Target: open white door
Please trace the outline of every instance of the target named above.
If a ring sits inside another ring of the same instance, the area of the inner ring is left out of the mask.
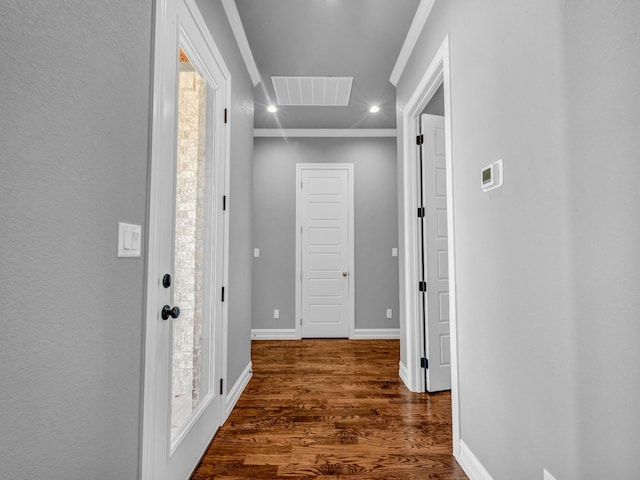
[[[297,267],[299,273],[297,285],[301,338],[350,337],[353,323],[353,305],[352,301],[353,283],[353,164],[297,164],[297,244],[299,252]]]
[[[451,389],[451,360],[449,314],[448,234],[446,172],[445,129],[444,117],[424,114],[420,116],[423,141],[421,146],[422,168],[422,187],[424,214],[421,218],[423,242],[424,276],[426,287],[424,307],[425,323],[424,327],[426,355],[428,366],[426,370],[426,390],[432,392]]]
[[[141,478],[157,480],[181,480],[189,477],[221,423],[224,401],[221,385],[226,371],[224,360],[226,311],[220,294],[226,281],[227,243],[227,220],[223,205],[227,182],[227,148],[228,128],[224,121],[230,77],[193,0],[157,1],[154,80],[154,107],[151,174],[147,290],[144,409]]]

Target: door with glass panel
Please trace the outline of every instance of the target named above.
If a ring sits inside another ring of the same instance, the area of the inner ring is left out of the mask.
[[[227,79],[198,21],[197,8],[192,0],[182,0],[176,5],[167,1],[163,41],[156,39],[156,54],[165,56],[164,66],[157,58],[155,81],[161,84],[156,90],[152,153],[152,189],[150,203],[147,344],[146,362],[154,362],[145,367],[145,424],[143,430],[143,478],[175,480],[188,478],[221,423],[223,410],[223,327],[225,311],[221,296],[226,270],[226,213],[223,208],[226,185],[226,126],[224,120]]]
[[[189,427],[190,419],[211,391],[211,363],[207,361],[211,356],[213,345],[206,340],[211,338],[213,307],[211,285],[213,264],[211,231],[212,195],[212,172],[209,166],[207,123],[207,107],[209,86],[206,79],[192,62],[182,44],[179,53],[179,64],[177,98],[177,122],[173,201],[172,264],[171,272],[163,275],[163,288],[168,288],[171,300],[161,309],[161,318],[171,324],[171,340],[170,344],[171,362],[171,438],[173,443]]]

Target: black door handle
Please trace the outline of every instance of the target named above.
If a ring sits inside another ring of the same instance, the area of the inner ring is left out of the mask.
[[[161,314],[162,320],[166,320],[170,317],[174,318],[175,319],[179,317],[180,313],[180,309],[177,305],[172,308],[168,305],[164,305],[162,309]]]

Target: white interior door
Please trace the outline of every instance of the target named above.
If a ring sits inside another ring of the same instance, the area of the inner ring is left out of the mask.
[[[425,280],[427,284],[426,299],[426,320],[425,324],[427,369],[426,374],[427,391],[432,392],[451,389],[451,368],[449,304],[448,243],[445,132],[444,117],[424,114],[421,117],[421,129],[424,137],[422,147],[422,187],[425,212],[423,224]]]
[[[300,164],[298,168],[297,216],[300,257],[299,265],[300,319],[301,338],[349,337],[353,321],[352,287],[353,283],[353,165],[308,165]]]
[[[203,36],[206,29],[193,0],[182,0],[178,2],[159,2],[156,48],[154,116],[152,153],[147,292],[147,311],[142,478],[157,480],[179,480],[188,478],[220,425],[224,403],[219,383],[223,377],[224,317],[221,289],[225,282],[226,246],[226,216],[223,210],[223,197],[226,187],[226,126],[223,121],[228,79],[211,47],[212,40]]]

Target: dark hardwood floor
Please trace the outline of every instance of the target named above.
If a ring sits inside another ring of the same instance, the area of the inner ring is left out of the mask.
[[[452,451],[450,393],[418,394],[409,392],[398,377],[399,342],[391,340],[303,340],[299,341],[253,341],[252,346],[253,377],[226,423],[219,431],[193,475],[192,480],[219,479],[464,479],[468,478],[453,458]]]

